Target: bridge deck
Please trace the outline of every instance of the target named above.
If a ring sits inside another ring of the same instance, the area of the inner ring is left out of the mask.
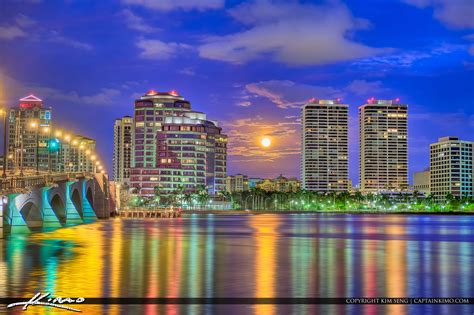
[[[25,174],[22,176],[9,174],[6,178],[0,178],[0,190],[2,193],[17,192],[22,192],[22,190],[34,187],[41,186],[49,185],[53,183],[69,180],[74,180],[79,178],[92,177],[95,175],[91,173],[75,172],[71,173],[62,173],[40,174]]]

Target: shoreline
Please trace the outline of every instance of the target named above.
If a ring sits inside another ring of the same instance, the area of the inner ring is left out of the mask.
[[[434,212],[408,211],[379,211],[375,210],[363,211],[352,211],[348,210],[334,211],[314,211],[292,210],[277,211],[275,210],[183,210],[181,215],[194,214],[204,214],[227,215],[248,215],[271,214],[342,214],[361,215],[365,215],[369,214],[372,215],[376,214],[383,215],[452,215],[474,215],[474,211],[456,211]]]

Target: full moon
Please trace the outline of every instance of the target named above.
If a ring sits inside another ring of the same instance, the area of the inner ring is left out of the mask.
[[[261,141],[261,145],[264,147],[269,147],[271,144],[271,140],[268,138],[263,138]]]

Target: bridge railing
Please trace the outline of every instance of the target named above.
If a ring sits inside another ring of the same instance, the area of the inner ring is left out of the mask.
[[[57,173],[38,175],[11,176],[4,178],[0,178],[0,191],[4,192],[9,191],[14,191],[33,187],[42,186],[52,183],[73,179],[86,177],[93,176],[93,173],[75,172],[73,173]]]

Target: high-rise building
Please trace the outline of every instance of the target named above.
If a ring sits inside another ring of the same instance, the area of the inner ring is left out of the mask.
[[[226,181],[226,191],[230,193],[248,191],[249,189],[249,181],[248,176],[240,174],[235,174],[237,175],[227,176]]]
[[[312,99],[309,103],[305,104],[302,109],[302,149],[301,172],[302,185],[305,190],[326,192],[331,191],[346,191],[349,189],[348,168],[348,104],[341,104],[339,100],[320,100]]]
[[[80,135],[76,135],[67,141],[59,141],[59,150],[57,154],[57,165],[56,170],[60,172],[93,172],[97,171],[95,164],[98,161],[91,161],[90,156],[96,155],[96,140]]]
[[[161,93],[151,90],[135,102],[133,135],[132,162],[130,173],[130,184],[142,195],[153,195],[156,187],[162,194],[169,194],[181,187],[187,192],[192,192],[204,187],[211,195],[225,190],[227,145],[227,136],[221,133],[221,129],[215,121],[207,120],[205,113],[190,110],[192,105],[175,91]]]
[[[9,109],[8,124],[8,156],[12,158],[9,163],[9,169],[27,172],[36,170],[43,171],[48,171],[51,162],[48,150],[47,142],[50,137],[49,133],[51,129],[51,108],[45,108],[42,100],[33,95],[30,95],[19,100],[19,106]]]
[[[428,168],[427,170],[419,172],[415,172],[413,175],[413,190],[422,194],[426,196],[430,195],[430,171]]]
[[[124,116],[123,118],[115,120],[114,129],[114,141],[113,164],[113,171],[114,181],[119,183],[128,182],[131,163],[132,143],[132,138],[133,118],[129,116]]]
[[[449,193],[455,197],[472,196],[474,187],[473,182],[473,175],[474,170],[473,165],[473,148],[474,142],[467,141],[463,141],[456,137],[443,137],[437,142],[430,145],[430,188],[432,196],[438,200],[443,200]]]
[[[399,99],[391,100],[377,100],[371,97],[366,104],[359,107],[360,145],[360,183],[361,191],[366,193],[387,190],[404,190],[408,188],[408,146],[407,142],[408,128],[407,124],[408,110],[408,106],[400,103]]]

